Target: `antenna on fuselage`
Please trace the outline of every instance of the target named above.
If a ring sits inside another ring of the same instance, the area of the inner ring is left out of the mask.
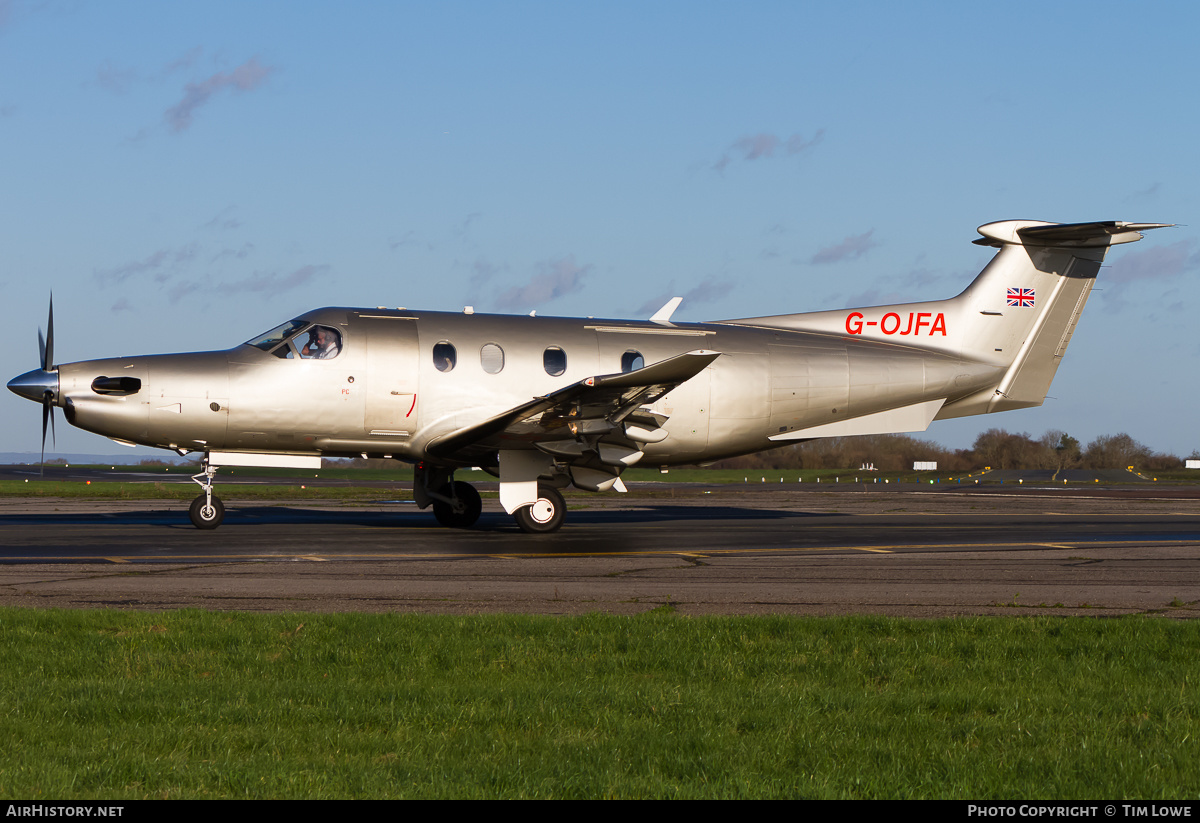
[[[683,298],[680,295],[672,298],[650,318],[650,322],[662,325],[671,325],[670,319],[681,303]]]

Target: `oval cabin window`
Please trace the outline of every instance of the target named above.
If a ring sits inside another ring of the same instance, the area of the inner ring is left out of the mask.
[[[544,352],[543,359],[545,372],[552,376],[560,376],[565,373],[567,365],[566,353],[560,348],[552,346],[547,348]]]
[[[490,343],[483,346],[480,353],[481,365],[484,371],[489,374],[498,374],[504,367],[504,353],[500,346],[494,343]]]
[[[629,350],[622,355],[621,364],[622,373],[626,373],[640,369],[644,367],[645,363],[644,359],[641,353],[633,350]]]
[[[435,345],[432,352],[434,365],[440,372],[448,372],[453,370],[456,364],[457,355],[455,347],[447,341],[442,341]]]

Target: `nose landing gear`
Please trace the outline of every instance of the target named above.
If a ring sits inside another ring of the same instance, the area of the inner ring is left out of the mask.
[[[218,467],[213,467],[206,457],[202,463],[203,471],[190,478],[199,485],[205,492],[193,500],[189,510],[189,516],[193,524],[197,529],[206,530],[212,530],[221,525],[224,517],[224,506],[221,500],[213,493],[213,479]]]

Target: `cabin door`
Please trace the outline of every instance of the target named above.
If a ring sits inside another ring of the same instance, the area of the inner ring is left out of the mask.
[[[397,438],[411,436],[416,429],[418,348],[415,319],[409,318],[359,316],[355,325],[366,332],[367,346],[367,383],[364,410],[364,431],[369,436]]]

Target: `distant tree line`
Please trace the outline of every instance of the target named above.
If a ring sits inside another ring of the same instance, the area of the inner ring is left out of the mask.
[[[833,469],[856,468],[869,464],[881,471],[908,471],[916,461],[936,461],[940,471],[966,472],[987,467],[995,469],[1048,469],[1056,472],[1068,469],[1105,469],[1133,467],[1139,470],[1159,471],[1183,467],[1183,460],[1177,456],[1156,452],[1124,433],[1098,436],[1084,448],[1077,439],[1060,430],[1051,430],[1035,441],[1028,433],[1014,433],[994,428],[979,434],[971,449],[949,449],[934,443],[899,434],[825,438],[765,452],[720,461],[715,467],[743,469]],[[1200,457],[1200,449],[1192,457]]]
[[[936,461],[940,471],[967,472],[987,467],[995,469],[1048,469],[1056,472],[1068,469],[1092,470],[1134,467],[1138,470],[1160,471],[1184,467],[1183,459],[1174,455],[1156,452],[1125,433],[1098,436],[1083,448],[1079,440],[1060,430],[1050,430],[1035,440],[1027,433],[1014,433],[994,427],[980,434],[970,449],[951,449],[906,435],[891,434],[825,438],[717,462],[713,467],[739,469],[853,469],[869,464],[881,471],[907,471],[918,461]],[[326,458],[326,465],[395,470],[396,460],[355,458],[351,460]],[[167,460],[148,458],[141,461],[142,466],[173,466],[177,463]],[[47,460],[48,464],[67,463],[61,458]],[[1200,459],[1199,449],[1190,454],[1189,459]]]

